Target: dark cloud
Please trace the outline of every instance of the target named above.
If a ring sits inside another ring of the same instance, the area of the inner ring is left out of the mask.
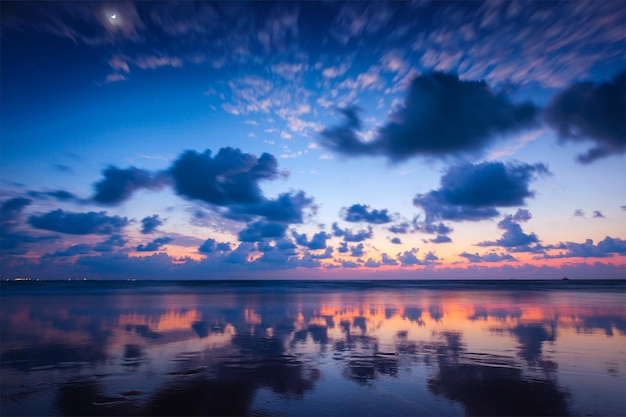
[[[33,203],[31,199],[17,197],[8,200],[3,203],[0,207],[0,221],[3,229],[11,225],[19,219],[21,215],[24,208]]]
[[[362,230],[355,232],[349,229],[341,229],[336,222],[332,224],[333,235],[336,237],[343,237],[345,242],[360,242],[370,238],[373,236],[373,231],[370,225],[367,230]]]
[[[356,133],[362,126],[358,113],[362,111],[357,107],[350,107],[343,109],[339,109],[345,118],[343,125],[325,129],[320,135],[319,140],[322,146],[332,151],[350,156],[365,155],[374,153],[371,145],[363,142],[358,137]]]
[[[606,237],[601,241],[594,245],[593,240],[588,239],[583,243],[568,242],[559,244],[555,249],[563,249],[567,250],[556,255],[545,255],[540,258],[568,258],[575,257],[590,258],[594,257],[599,258],[626,254],[626,240],[618,238],[607,237]]]
[[[338,252],[341,253],[346,253],[349,251],[348,247],[347,242],[343,241],[345,242],[340,242],[338,249]]]
[[[351,246],[350,249],[350,256],[355,257],[362,257],[364,254],[364,244],[362,243],[357,244],[359,245]]]
[[[472,263],[490,262],[513,261],[518,260],[509,254],[500,254],[493,252],[488,253],[484,255],[480,255],[477,253],[471,254],[473,253],[464,252],[458,255],[465,258]]]
[[[0,243],[1,255],[19,255],[27,253],[29,244],[39,242],[56,240],[59,236],[35,236],[17,230],[21,219],[24,208],[31,204],[32,200],[20,197],[16,197],[5,201],[0,207]]]
[[[116,234],[117,235],[112,235],[106,240],[95,245],[94,246],[93,250],[97,252],[112,252],[117,247],[123,247],[128,242],[122,235]]]
[[[595,210],[593,213],[593,217],[596,218],[605,218],[605,217],[602,213],[601,211]]]
[[[82,235],[89,234],[115,234],[128,224],[128,220],[126,217],[114,216],[107,216],[106,211],[98,212],[77,213],[67,212],[60,209],[38,216],[30,216],[28,222],[35,228],[59,232],[61,233]]]
[[[396,265],[398,264],[396,260],[389,258],[388,254],[384,253],[381,256],[381,264],[384,265]]]
[[[576,209],[574,212],[574,216],[579,217],[584,217],[585,215],[584,211],[580,209]]]
[[[308,239],[306,234],[300,234],[295,231],[291,231],[298,245],[304,246],[312,250],[323,249],[327,247],[326,241],[332,237],[331,235],[323,231],[314,234],[310,241]]]
[[[403,222],[401,223],[396,225],[392,225],[388,227],[388,230],[393,233],[400,234],[407,234],[411,225],[407,222]]]
[[[397,254],[397,258],[401,263],[402,266],[423,265],[423,262],[419,260],[416,256],[416,255],[418,251],[417,249],[412,249],[412,250]]]
[[[259,202],[243,205],[238,204],[230,206],[226,216],[233,219],[250,221],[252,216],[261,216],[270,221],[290,223],[303,223],[303,212],[305,208],[311,206],[313,202],[312,198],[306,196],[303,191],[289,193],[282,193],[275,200],[269,199],[263,199]]]
[[[358,268],[362,265],[360,263],[348,260],[338,260],[338,261],[344,269],[345,268]]]
[[[402,244],[401,239],[397,237],[395,237],[391,239],[390,242],[394,244]]]
[[[529,210],[525,209],[518,209],[514,215],[512,216],[512,220],[518,222],[525,222],[531,219],[533,217],[532,216]]]
[[[158,226],[162,225],[163,221],[158,214],[146,217],[141,220],[142,225],[141,234],[149,234],[154,232]]]
[[[344,221],[351,222],[365,222],[373,224],[381,224],[388,223],[392,221],[387,209],[378,210],[376,209],[370,209],[369,205],[355,204],[343,210],[342,215]]]
[[[414,226],[415,230],[425,233],[432,234],[447,235],[453,231],[453,229],[446,225],[440,222],[438,224],[426,222],[420,222],[414,221]]]
[[[534,233],[528,234],[524,233],[516,219],[521,219],[522,222],[530,219],[531,215],[527,210],[520,209],[513,215],[507,215],[498,224],[498,228],[505,231],[504,232],[501,238],[495,241],[486,241],[476,244],[479,246],[500,246],[509,248],[514,247],[525,247],[539,241],[537,237]]]
[[[231,251],[230,243],[218,242],[215,239],[209,238],[198,248],[198,252],[207,254],[211,253],[220,252],[227,252]]]
[[[136,251],[141,252],[150,252],[159,250],[162,246],[173,241],[174,239],[170,237],[160,237],[162,238],[157,238],[150,242],[145,245],[141,244],[137,246]]]
[[[250,254],[254,249],[254,244],[249,242],[242,242],[230,253],[224,258],[224,262],[232,264],[244,264],[248,263],[248,258]]]
[[[578,156],[578,162],[585,164],[610,155],[620,155],[626,153],[626,71],[616,76],[611,82],[596,84],[589,82],[576,83],[553,97],[550,103],[543,113],[547,123],[556,130],[562,142],[570,141],[577,142],[593,142],[593,146],[585,153]]]
[[[414,248],[410,250],[402,252],[397,254],[397,259],[401,264],[403,266],[428,265],[439,259],[433,252],[429,252],[425,255],[423,261],[417,258],[418,249]]]
[[[269,238],[279,238],[284,237],[287,226],[281,223],[263,221],[263,219],[249,224],[246,228],[240,231],[238,237],[241,242],[256,242],[262,239]]]
[[[448,243],[452,242],[452,240],[449,236],[443,235],[437,235],[435,238],[431,239],[429,239],[429,242],[437,244]]]
[[[399,161],[417,155],[441,157],[453,155],[478,154],[486,148],[494,139],[503,134],[511,133],[533,126],[536,122],[537,110],[531,103],[515,104],[504,94],[493,92],[484,81],[468,81],[460,80],[457,75],[435,72],[419,76],[413,80],[403,108],[391,117],[388,123],[382,127],[374,140],[366,143],[359,139],[357,133],[361,125],[357,112],[353,107],[342,111],[347,120],[342,126],[327,129],[321,133],[321,144],[331,150],[348,155],[383,155],[394,161]]]
[[[540,163],[532,165],[521,163],[483,162],[475,165],[471,164],[456,165],[450,168],[441,179],[441,187],[424,194],[418,194],[413,201],[414,205],[423,208],[426,214],[426,223],[431,223],[438,219],[462,221],[466,220],[475,221],[494,217],[500,214],[495,207],[507,207],[524,205],[527,198],[534,197],[534,191],[529,189],[529,183],[538,176],[549,174],[548,168]]]
[[[276,179],[284,174],[279,172],[276,158],[272,154],[264,153],[259,157],[252,154],[244,153],[239,149],[227,147],[219,150],[214,157],[209,149],[201,154],[191,150],[184,152],[172,165],[169,172],[173,180],[175,192],[186,198],[205,202],[228,209],[222,215],[234,220],[250,222],[261,217],[270,222],[303,223],[303,209],[312,206],[313,200],[301,191],[282,193],[275,199],[266,199],[259,186],[260,181]]]
[[[365,267],[376,268],[381,266],[381,262],[373,260],[372,258],[368,258],[368,259],[364,264]]]
[[[310,255],[312,259],[317,259],[315,260],[324,259],[331,259],[332,257],[333,251],[334,251],[332,247],[326,247],[324,253],[320,254],[312,254]]]
[[[167,182],[167,177],[164,173],[154,174],[147,171],[133,167],[122,169],[111,166],[102,171],[104,178],[94,185],[95,192],[93,199],[95,202],[106,205],[115,205],[123,202],[129,199],[135,191],[141,189],[160,190]]]
[[[78,244],[69,247],[62,251],[58,251],[52,254],[47,254],[43,255],[42,259],[49,258],[64,257],[68,257],[78,255],[85,255],[91,253],[94,249],[93,245],[85,244]]]
[[[276,158],[268,153],[263,153],[260,158],[252,154],[244,153],[238,149],[229,147],[220,149],[214,157],[209,149],[201,153],[191,150],[185,151],[172,165],[169,171],[173,179],[176,193],[184,197],[194,200],[198,200],[220,206],[226,206],[238,204],[257,204],[265,201],[259,186],[260,180],[269,180],[277,178],[280,174],[277,168],[278,164]]]
[[[27,194],[35,198],[44,198],[51,197],[57,200],[62,201],[69,201],[74,200],[78,201],[80,200],[77,196],[70,192],[63,190],[58,190],[54,191],[49,191],[43,192],[35,191],[31,191]]]

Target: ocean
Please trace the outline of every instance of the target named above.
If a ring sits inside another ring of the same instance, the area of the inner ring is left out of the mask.
[[[290,281],[14,281],[0,283],[0,415],[205,415],[298,416],[461,416],[546,415],[605,416],[626,415],[626,281]]]

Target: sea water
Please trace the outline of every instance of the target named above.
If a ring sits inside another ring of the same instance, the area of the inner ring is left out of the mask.
[[[1,415],[228,415],[377,416],[406,415],[558,415],[609,416],[626,414],[626,283],[622,281],[376,281],[331,282],[327,281],[165,282],[100,281],[40,282],[3,282],[0,288]]]

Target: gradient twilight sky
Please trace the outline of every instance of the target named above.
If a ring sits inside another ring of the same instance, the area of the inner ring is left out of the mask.
[[[2,1],[0,199],[2,279],[23,276],[34,278],[442,278],[626,278],[626,72],[626,2],[596,1],[378,2],[16,2]]]

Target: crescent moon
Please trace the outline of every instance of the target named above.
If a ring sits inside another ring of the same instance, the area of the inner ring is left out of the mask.
[[[110,16],[112,19],[116,19],[117,15],[115,13]]]

